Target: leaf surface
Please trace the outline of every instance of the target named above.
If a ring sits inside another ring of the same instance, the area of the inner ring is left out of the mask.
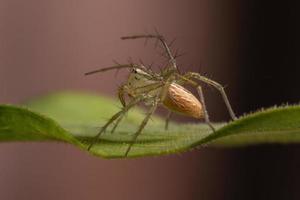
[[[205,144],[217,147],[222,146],[230,147],[270,143],[278,143],[283,144],[300,142],[300,106],[286,106],[259,111],[242,117],[236,121],[225,124],[213,124],[218,130],[213,134],[206,124],[201,123],[193,124],[170,124],[170,130],[164,131],[164,122],[161,118],[154,116],[152,121],[148,124],[129,153],[127,157],[134,157],[175,153],[186,151]],[[36,99],[26,104],[27,108],[8,105],[0,105],[0,141],[4,142],[9,141],[58,141],[70,143],[84,150],[107,120],[115,113],[120,110],[120,104],[109,98],[89,94],[69,92],[59,93]],[[116,132],[112,134],[108,131],[101,136],[101,140],[94,145],[90,152],[95,155],[107,158],[118,158],[123,156],[133,136],[144,116],[144,111],[140,109],[133,109],[117,128]]]

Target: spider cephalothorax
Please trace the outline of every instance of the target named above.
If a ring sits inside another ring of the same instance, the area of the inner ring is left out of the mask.
[[[236,118],[223,87],[218,83],[197,73],[191,72],[184,74],[179,73],[175,60],[165,40],[161,35],[157,34],[158,35],[137,35],[120,38],[123,39],[154,38],[160,41],[167,54],[169,61],[167,66],[160,73],[156,73],[142,65],[134,64],[127,64],[114,66],[86,73],[87,75],[114,69],[131,68],[127,81],[119,87],[118,94],[120,100],[123,106],[122,110],[115,114],[102,128],[96,136],[94,141],[88,146],[89,150],[111,123],[115,122],[112,132],[114,132],[123,117],[131,108],[140,103],[143,103],[150,108],[148,112],[132,139],[124,155],[127,156],[133,144],[148,122],[151,116],[159,105],[162,105],[169,110],[165,128],[167,129],[170,116],[173,112],[182,114],[199,119],[204,118],[205,121],[214,132],[215,130],[210,121],[206,108],[202,88],[199,82],[205,83],[212,86],[218,90],[222,96],[232,119],[235,120]],[[199,96],[199,100],[188,90],[183,87],[188,84],[196,88]],[[126,94],[129,98],[130,101],[126,102]]]

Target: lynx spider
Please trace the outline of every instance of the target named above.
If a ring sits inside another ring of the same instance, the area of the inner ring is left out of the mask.
[[[192,72],[181,74],[178,70],[175,58],[172,53],[166,41],[163,36],[157,33],[158,34],[131,35],[133,36],[120,37],[122,40],[133,39],[155,39],[161,43],[168,58],[168,64],[160,73],[156,73],[150,69],[141,64],[121,64],[88,72],[85,75],[93,74],[110,70],[117,70],[127,68],[131,69],[127,82],[119,87],[118,94],[119,99],[123,106],[121,110],[111,117],[107,123],[100,130],[88,147],[88,151],[100,139],[101,134],[105,132],[109,125],[115,122],[115,123],[111,131],[113,133],[124,116],[130,109],[140,103],[143,103],[150,108],[144,119],[135,133],[124,155],[126,158],[137,138],[142,132],[149,120],[151,116],[159,105],[165,106],[169,111],[166,120],[165,129],[168,129],[169,120],[173,112],[175,112],[199,119],[204,119],[214,133],[215,129],[211,123],[208,115],[201,85],[197,81],[210,85],[219,91],[224,101],[232,120],[236,120],[236,117],[233,111],[227,96],[222,85],[198,73]],[[200,99],[200,101],[189,91],[182,86],[188,84],[196,88]],[[125,95],[130,96],[130,101],[126,104]]]

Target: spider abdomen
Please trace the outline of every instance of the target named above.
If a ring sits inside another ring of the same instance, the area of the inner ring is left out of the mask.
[[[166,96],[163,102],[164,106],[173,111],[179,113],[192,117],[200,119],[204,117],[203,108],[201,103],[200,102],[193,94],[183,87],[175,83],[172,83],[169,88],[167,92]]]

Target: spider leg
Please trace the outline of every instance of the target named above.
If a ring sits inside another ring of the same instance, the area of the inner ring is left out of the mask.
[[[212,130],[214,133],[215,131],[215,129],[211,123],[209,117],[206,107],[205,101],[202,88],[199,84],[197,87],[197,91],[199,95],[201,103],[202,103],[204,116],[205,121]]]
[[[94,138],[94,139],[90,144],[87,149],[88,150],[90,150],[93,145],[99,140],[99,138],[103,132],[105,132],[108,126],[116,120],[122,115],[128,112],[130,108],[131,108],[136,105],[141,101],[142,101],[142,98],[134,98],[129,104],[122,108],[122,110],[118,112],[110,118],[110,120],[103,126],[99,132]]]
[[[150,92],[163,86],[161,83],[155,83],[145,86],[138,87],[135,89],[142,89],[146,91],[143,93],[148,94]],[[126,91],[124,89],[125,85],[124,85],[119,88],[119,90],[118,95],[121,102],[124,107],[125,105],[125,100],[124,96]],[[121,117],[119,117],[111,131],[111,133],[115,133],[114,132],[118,125],[121,121],[125,115],[125,113],[121,115],[119,116]]]
[[[114,126],[111,131],[111,133],[114,133],[117,127],[125,115],[127,113],[125,112],[121,114],[120,115],[117,120],[115,124],[114,125]],[[119,92],[119,98],[124,108],[125,106],[126,108],[126,104],[124,98],[124,92],[123,90],[121,95]]]
[[[162,103],[165,99],[167,95],[167,93],[172,81],[171,77],[169,77],[166,81],[164,86],[161,91],[160,95],[160,99]],[[165,124],[165,130],[168,130],[169,122],[170,119],[172,114],[172,111],[169,111],[169,112],[166,119]]]
[[[196,78],[193,76],[191,76],[191,73],[189,73],[185,75],[176,74],[179,78],[178,84],[179,82],[182,86],[185,83],[191,84],[192,86],[196,87],[198,94],[200,98],[200,102],[202,103],[203,109],[204,119],[205,121],[211,129],[215,132],[215,129],[211,123],[209,117],[206,107],[205,99],[204,96],[202,88],[198,83],[191,79],[192,78]],[[195,74],[197,73],[192,73]],[[226,97],[226,94],[225,95]]]
[[[115,124],[111,131],[112,134],[113,132],[114,134],[115,130],[125,115],[125,113],[121,114],[123,115],[120,115]]]
[[[101,72],[103,72],[111,70],[117,70],[127,68],[138,68],[145,71],[150,73],[148,69],[147,69],[143,66],[142,65],[130,64],[119,64],[121,65],[117,65],[109,67],[99,69],[95,70],[85,73],[85,75],[89,75]]]
[[[223,86],[217,82],[203,76],[197,73],[193,73],[193,77],[207,84],[211,85],[217,89],[220,93],[227,108],[230,115],[232,119],[232,120],[236,120],[237,118],[232,108],[230,103]]]
[[[169,111],[166,118],[165,125],[165,130],[168,130],[169,124],[170,119],[173,113],[172,111]]]
[[[118,97],[123,107],[127,106],[126,105],[125,96],[125,89],[124,89],[126,85],[127,84],[125,84],[121,85],[118,89]]]
[[[125,95],[125,91],[126,92],[124,88],[125,86],[125,84],[124,84],[120,86],[118,90],[118,97],[123,107],[126,107]],[[118,125],[121,121],[123,117],[125,114],[124,112],[123,114],[119,116],[114,126],[111,131],[111,133],[115,133],[114,132]]]
[[[200,98],[200,102],[202,103],[204,118],[206,124],[211,128],[214,133],[215,131],[215,129],[211,123],[209,117],[207,110],[204,96],[202,88],[198,83],[190,79],[190,77],[183,76],[179,74],[176,75],[180,78],[179,80],[181,85],[183,85],[185,83],[191,84],[193,86],[197,89],[198,94]]]
[[[183,76],[187,79],[193,78],[203,82],[207,84],[212,86],[219,91],[227,108],[230,115],[232,119],[232,120],[236,120],[237,118],[231,106],[228,98],[225,91],[223,86],[217,82],[210,79],[206,77],[200,75],[200,74],[192,72],[190,72]]]
[[[127,157],[128,154],[131,149],[133,144],[136,142],[137,138],[141,133],[144,128],[148,122],[151,116],[155,111],[157,109],[158,103],[163,101],[165,99],[167,90],[170,84],[169,80],[166,81],[168,82],[163,85],[159,84],[158,85],[155,83],[157,86],[158,87],[153,87],[146,92],[149,92],[153,90],[154,89],[158,89],[156,88],[162,87],[162,90],[158,96],[156,96],[150,109],[148,113],[142,122],[139,128],[136,133],[135,133],[131,142],[130,142],[128,147],[125,153],[125,157]]]
[[[173,56],[168,44],[167,43],[163,36],[157,33],[158,34],[151,34],[137,35],[127,36],[121,37],[122,40],[131,39],[137,39],[144,38],[146,39],[151,38],[158,39],[162,44],[169,58],[169,62],[170,62],[172,66],[172,70],[177,70],[176,60],[175,60],[174,56]]]
[[[131,149],[133,144],[136,142],[137,138],[141,133],[148,122],[151,116],[155,111],[157,107],[158,103],[158,102],[156,99],[155,102],[154,102],[146,116],[139,127],[137,131],[134,135],[126,151],[124,156],[127,157],[128,154]]]
[[[111,70],[117,70],[125,68],[133,68],[134,66],[129,64],[125,64],[123,65],[119,65],[108,67],[95,70],[85,73],[85,75],[89,75],[94,74],[99,72],[103,72]]]

